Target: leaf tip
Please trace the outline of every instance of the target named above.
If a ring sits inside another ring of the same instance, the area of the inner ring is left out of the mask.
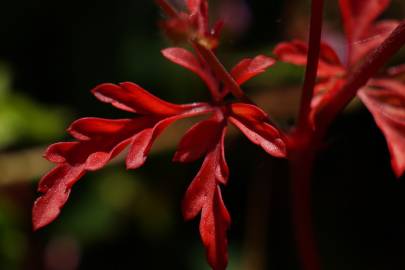
[[[51,209],[46,208],[43,195],[34,202],[34,205],[32,211],[32,227],[33,231],[37,231],[46,226],[56,219],[60,212],[60,210],[55,208]]]

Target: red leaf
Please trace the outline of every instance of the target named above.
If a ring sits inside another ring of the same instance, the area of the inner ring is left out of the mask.
[[[322,80],[317,83],[314,90],[314,94],[313,98],[311,102],[311,107],[314,109],[320,105],[320,103],[326,102],[327,99],[329,99],[329,94],[338,91],[342,88],[346,81],[346,80],[339,77],[330,77],[323,80]]]
[[[215,168],[217,165],[217,161],[218,153],[214,150],[211,149],[211,152],[207,154],[201,167],[198,173],[195,177],[190,185],[187,190],[183,202],[183,215],[186,220],[190,220],[196,217],[200,212],[203,207],[207,204],[212,203],[213,193],[217,184],[215,176]]]
[[[134,169],[138,168],[143,165],[146,160],[147,156],[149,153],[153,143],[158,136],[160,135],[163,130],[176,120],[181,117],[171,117],[158,122],[153,128],[149,128],[144,130],[138,134],[134,136],[132,140],[130,149],[126,159],[126,165],[128,169]]]
[[[62,142],[51,145],[46,151],[45,156],[49,161],[60,164],[65,163],[71,164],[73,166],[79,164],[84,165],[85,170],[96,170],[104,166],[107,162],[113,158],[129,144],[130,135],[126,137],[121,140],[114,140],[109,138],[105,138],[101,140],[80,142]]]
[[[223,270],[226,268],[228,256],[227,253],[227,245],[226,232],[230,225],[230,217],[221,197],[218,181],[224,181],[217,178],[218,174],[217,172],[221,166],[221,162],[226,162],[223,158],[223,137],[225,133],[225,128],[223,128],[222,136],[215,146],[207,155],[200,170],[187,190],[183,203],[183,214],[186,220],[194,218],[201,212],[200,229],[201,238],[206,250],[208,261],[212,268],[216,270]]]
[[[224,126],[220,135],[219,139],[219,143],[217,146],[218,155],[218,159],[217,163],[220,165],[216,167],[215,173],[216,179],[223,184],[226,186],[229,175],[229,170],[228,166],[226,162],[225,155],[224,142],[227,129],[224,122]]]
[[[235,103],[230,106],[231,114],[228,120],[241,130],[250,141],[262,147],[268,154],[278,157],[286,157],[286,146],[278,130],[268,123],[268,115],[260,109],[253,105],[241,103]]]
[[[150,114],[158,116],[170,116],[182,113],[193,108],[200,106],[200,104],[176,105],[162,100],[151,94],[136,84],[129,82],[125,82],[118,85],[110,84],[102,84],[93,89],[92,92],[100,101],[110,103],[114,106],[122,110],[146,115]]]
[[[126,159],[126,164],[128,169],[135,169],[143,165],[148,155],[152,145],[155,140],[161,133],[166,128],[175,121],[183,118],[190,117],[198,115],[209,112],[204,108],[196,108],[198,109],[191,110],[182,114],[176,115],[162,120],[158,122],[152,127],[144,130],[140,133],[133,137],[130,149]]]
[[[199,32],[201,36],[209,34],[209,30],[208,11],[208,1],[206,0],[188,0],[187,3],[188,8],[190,13],[190,19],[196,24],[198,32]]]
[[[152,114],[145,116],[138,116],[132,119],[123,119],[113,120],[97,118],[85,118],[75,121],[67,130],[79,141],[52,144],[46,151],[45,158],[59,165],[43,178],[39,185],[39,192],[45,193],[37,200],[33,210],[33,223],[35,229],[45,226],[56,218],[67,199],[72,185],[87,171],[97,170],[105,166],[110,160],[123,151],[128,144],[132,143],[127,159],[128,168],[136,168],[143,164],[154,140],[169,124],[178,119],[210,112],[212,109],[208,104],[200,103],[185,105],[176,105],[166,102],[155,97],[133,83],[124,83],[119,86],[111,84],[103,84],[93,90],[94,94],[104,102],[108,102],[119,108],[139,113]]]
[[[49,161],[60,163],[60,162],[66,162],[72,165],[81,164],[85,164],[85,170],[96,170],[104,166],[109,160],[117,155],[130,141],[132,137],[146,129],[153,127],[159,120],[152,117],[143,116],[138,118],[130,119],[111,120],[95,118],[86,118],[80,119],[74,122],[69,129],[71,133],[75,134],[78,138],[89,138],[78,142],[60,143],[52,145],[48,148],[45,155]],[[94,123],[94,127],[90,126]]]
[[[276,47],[273,52],[281,61],[301,66],[305,66],[307,62],[308,47],[307,44],[302,41],[298,40],[293,40],[295,41],[279,43]],[[325,43],[321,43],[320,57],[318,70],[317,77],[327,77],[339,75],[344,74],[345,70],[341,63],[341,62],[336,53],[330,46]]]
[[[199,122],[192,127],[187,132],[183,137],[174,156],[173,160],[179,162],[192,162],[200,158],[208,152],[218,141],[219,136],[223,125],[223,117],[218,117],[217,115],[213,115],[212,117],[204,121]]]
[[[69,126],[68,131],[76,140],[84,141],[98,138],[99,137],[110,135],[117,133],[129,126],[134,125],[135,122],[131,119],[120,119],[116,120],[97,118],[89,117],[80,119],[72,123],[70,127]],[[137,125],[143,126],[150,120],[146,118],[138,118],[136,122]]]
[[[379,46],[391,33],[399,24],[397,21],[382,21],[369,28],[367,33],[362,39],[358,41],[353,43],[351,47],[351,63],[354,63],[367,55],[371,51]]]
[[[181,48],[167,48],[169,49],[162,50],[162,54],[169,60],[191,71],[200,77],[204,82],[210,89],[214,89],[214,92],[217,92],[218,84],[216,80],[209,71],[206,71],[202,64],[199,61],[193,54],[185,49]]]
[[[275,60],[269,57],[263,55],[259,55],[252,59],[248,58],[241,61],[232,69],[231,74],[239,85],[241,85],[252,78],[266,71],[270,67],[275,64]]]
[[[87,159],[85,165],[86,170],[90,171],[94,171],[100,169],[106,165],[112,158],[116,157],[119,153],[123,151],[130,142],[130,140],[129,139],[125,139],[120,142],[113,147],[111,151],[94,151],[96,152],[90,154]]]
[[[301,66],[306,65],[307,59],[308,48],[306,44],[302,41],[298,40],[294,40],[290,42],[282,42],[278,44],[277,45],[274,49],[273,52],[277,57],[279,60]]]
[[[225,270],[228,262],[228,254],[227,247],[228,243],[226,233],[231,223],[231,219],[222,199],[220,188],[218,185],[214,193],[212,206],[202,209],[200,225],[200,232],[203,243],[206,249],[208,262],[214,270]]]
[[[338,56],[334,49],[327,44],[328,43],[321,42],[320,53],[320,60],[322,65],[338,66],[341,67],[342,65],[341,61]]]
[[[63,165],[59,165],[42,178],[38,190],[41,192],[46,193],[35,201],[32,212],[33,226],[34,230],[37,230],[51,223],[59,214],[62,207],[66,202],[69,196],[71,186],[84,174],[84,170],[82,166],[74,167],[65,164]]]
[[[199,7],[200,9],[201,3],[202,1],[206,1],[207,0],[187,0],[187,4],[188,10],[192,13],[198,11]]]
[[[130,142],[131,137],[143,130],[154,125],[157,120],[142,118],[142,124],[137,122],[138,118],[131,120],[126,119],[118,120],[113,120],[90,118],[77,120],[71,127],[71,131],[81,135],[78,137],[85,137],[89,140],[74,142],[59,143],[52,145],[46,150],[45,157],[49,160],[58,164],[57,166],[40,181],[38,191],[44,194],[37,199],[33,209],[33,225],[36,230],[52,222],[59,214],[60,210],[67,201],[72,185],[87,171],[100,169],[125,148]],[[94,123],[95,125],[94,129],[87,124]],[[98,131],[98,135],[92,133]],[[105,123],[104,127],[100,123]]]
[[[153,136],[153,128],[148,128],[134,136],[132,140],[130,149],[126,158],[126,165],[128,169],[134,169],[138,168],[143,165],[146,160],[148,154],[150,150],[151,146],[153,142],[152,138]]]
[[[66,142],[53,144],[45,151],[45,157],[50,161],[56,163],[61,163],[66,162],[72,165],[79,164],[85,164],[86,170],[95,170],[102,167],[112,158],[121,151],[128,144],[128,140],[135,134],[146,128],[153,126],[158,121],[152,117],[140,117],[133,119],[122,119],[114,120],[98,118],[83,118],[76,121],[70,126],[68,130],[73,136],[82,141],[76,142]]]
[[[192,53],[187,50],[183,48],[168,48],[161,51],[164,57],[165,57],[169,60],[187,69],[188,69],[201,77],[204,73],[199,61],[198,60]]]
[[[68,153],[72,152],[76,148],[79,143],[80,142],[60,142],[51,145],[47,148],[44,154],[44,157],[51,162],[56,163],[62,163],[66,162],[67,154]]]
[[[211,30],[211,34],[214,39],[219,39],[222,32],[223,28],[225,24],[226,23],[222,20],[219,20],[215,22]]]
[[[188,40],[190,35],[193,31],[193,29],[192,25],[190,25],[189,15],[183,12],[179,12],[177,16],[175,17],[171,17],[167,19],[164,21],[160,22],[160,25],[170,39],[171,39],[176,43],[184,42]]]
[[[405,169],[405,89],[405,85],[393,80],[387,80],[374,80],[369,83],[369,87],[363,89],[359,91],[358,95],[372,114],[378,126],[385,136],[391,156],[391,163],[395,174],[399,177],[404,173]]]
[[[398,77],[396,76],[405,77],[405,64],[401,64],[403,65],[393,66],[395,67],[390,67],[387,71],[388,76],[393,77]]]
[[[349,53],[349,59],[351,66],[359,60],[372,49],[379,45],[390,33],[394,29],[392,24],[390,25],[387,24],[378,26],[373,26],[374,22],[381,13],[387,8],[390,3],[390,0],[369,0],[365,1],[351,0],[339,0],[340,7],[345,31],[347,38]]]
[[[369,0],[365,1],[351,0],[339,0],[340,9],[342,14],[343,22],[345,30],[349,43],[355,42],[361,39],[364,34],[378,16],[387,8],[390,3],[390,0]]]

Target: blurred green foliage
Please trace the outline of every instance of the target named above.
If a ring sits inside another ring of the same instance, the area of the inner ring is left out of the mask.
[[[0,149],[16,144],[27,145],[48,142],[62,136],[68,120],[71,118],[67,109],[43,105],[36,102],[30,97],[19,92],[12,90],[12,72],[8,66],[4,63],[0,63]]]

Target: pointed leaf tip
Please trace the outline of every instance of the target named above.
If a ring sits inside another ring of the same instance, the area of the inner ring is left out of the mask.
[[[83,167],[71,167],[68,165],[59,165],[42,178],[39,185],[39,191],[43,193],[34,203],[32,214],[33,229],[37,230],[49,224],[59,216],[61,208],[65,205],[70,193],[70,187],[84,174]]]
[[[168,48],[161,51],[164,57],[176,64],[177,64],[185,68],[190,70],[198,75],[200,75],[202,71],[202,68],[199,61],[198,60],[191,52],[183,48]]]
[[[300,40],[294,40],[290,42],[285,42],[279,43],[273,51],[279,60],[288,63],[300,66],[305,66],[307,62],[308,47],[307,43]],[[321,42],[320,52],[319,67],[318,66],[317,76],[321,78],[329,78],[329,77],[343,74],[345,70],[338,56],[332,47],[330,47],[327,43]]]
[[[227,231],[231,223],[231,219],[222,199],[218,179],[216,178],[218,167],[221,166],[218,162],[222,150],[219,143],[217,147],[208,153],[198,173],[188,188],[183,201],[183,216],[187,221],[195,217],[201,212],[200,224],[199,228],[202,241],[206,251],[207,260],[213,269],[225,269],[228,261],[227,240]]]
[[[182,138],[180,142],[177,150],[174,156],[173,161],[182,162],[191,162],[195,161],[200,158],[204,155],[217,144],[220,137],[221,131],[224,125],[223,120],[224,119],[220,119],[214,115],[210,118],[206,120],[199,122],[190,128]]]
[[[232,69],[231,74],[239,85],[243,84],[254,77],[260,74],[265,72],[269,67],[273,66],[277,62],[273,58],[263,55],[259,55],[252,59],[248,58],[241,61]]]
[[[124,82],[117,85],[108,83],[99,85],[92,90],[92,93],[101,101],[110,104],[119,109],[126,111],[144,115],[167,116],[175,115],[183,112],[191,108],[191,105],[176,105],[163,100],[153,95],[135,83],[129,82]]]
[[[194,54],[187,50],[182,48],[169,48],[162,50],[163,56],[172,62],[183,67],[184,68],[189,70],[199,77],[206,85],[210,89],[214,89],[218,88],[216,80],[213,77],[210,71],[206,70],[203,65],[194,55]]]
[[[235,103],[230,106],[231,114],[228,120],[233,124],[253,143],[260,146],[270,155],[281,158],[286,157],[287,153],[286,145],[279,131],[268,122],[268,117],[266,113],[254,105],[241,103]]]
[[[126,165],[127,169],[136,169],[142,166],[145,162],[152,143],[153,143],[152,138],[154,131],[152,128],[148,128],[133,137],[129,151],[126,158]]]

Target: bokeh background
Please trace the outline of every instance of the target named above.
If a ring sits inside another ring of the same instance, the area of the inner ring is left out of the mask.
[[[163,36],[158,26],[161,15],[152,0],[86,1],[15,0],[0,2],[0,270],[146,269],[208,269],[198,233],[198,220],[186,223],[182,220],[180,206],[182,196],[200,166],[200,162],[188,165],[172,164],[171,158],[181,134],[191,123],[184,121],[169,129],[157,143],[146,165],[135,171],[127,171],[120,160],[98,172],[88,174],[75,185],[70,199],[59,218],[43,230],[32,233],[30,218],[31,205],[37,196],[36,185],[40,177],[52,165],[40,157],[47,144],[70,139],[63,130],[75,119],[86,116],[117,118],[127,115],[97,101],[88,91],[101,82],[134,81],[155,94],[172,102],[181,103],[209,99],[204,86],[194,75],[170,63],[161,56],[160,50],[171,45]],[[313,199],[316,233],[325,270],[372,270],[405,269],[405,183],[395,178],[390,168],[389,156],[384,139],[370,115],[359,102],[355,101],[333,126],[317,162],[313,185]],[[271,158],[234,131],[227,140],[227,158],[231,171],[230,183],[224,190],[224,199],[234,221],[229,232],[230,252],[230,270],[299,270],[290,215],[288,168],[286,161]],[[223,17],[227,24],[219,56],[228,68],[244,57],[265,54],[269,55],[278,41],[306,37],[310,1],[294,0],[222,0],[211,1],[213,14]],[[254,100],[261,105],[285,128],[291,127],[295,116],[304,69],[284,64],[278,64],[263,75],[249,83],[245,89]],[[329,40],[342,53],[343,36],[336,1],[327,1],[324,39]],[[395,0],[383,17],[401,19],[405,17],[405,1]],[[405,53],[403,49],[391,63],[405,62]]]

